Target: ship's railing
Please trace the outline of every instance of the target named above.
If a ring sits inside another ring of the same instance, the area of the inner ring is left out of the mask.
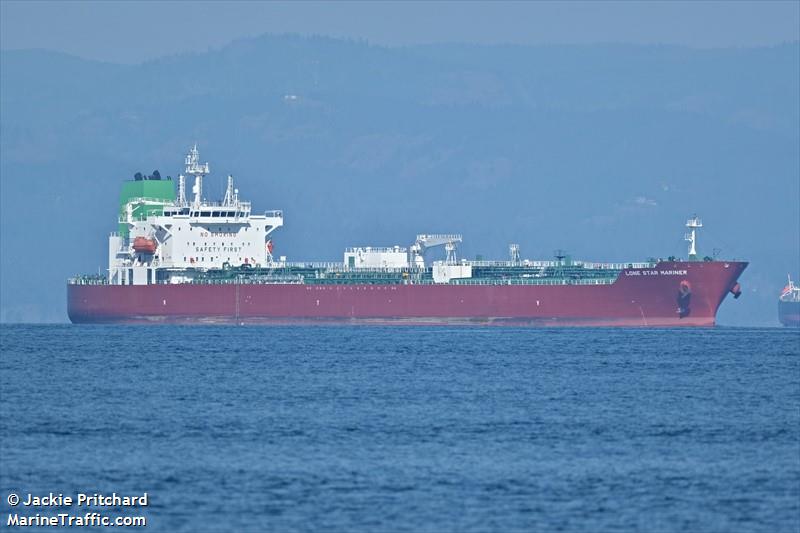
[[[68,279],[68,285],[109,285],[108,279],[104,276],[76,276]]]
[[[450,280],[449,285],[488,286],[521,285],[532,286],[567,286],[572,285],[591,286],[612,285],[618,277],[614,276],[609,278],[589,279],[580,279],[560,278],[556,279],[534,278],[513,278],[504,280],[498,279],[482,279],[466,278]],[[353,279],[309,278],[304,283],[311,285],[345,286],[356,285],[427,285],[445,286],[449,283],[437,283],[433,279],[425,278],[421,279],[405,278],[384,279],[378,278]]]
[[[131,217],[131,220],[136,221],[145,221],[152,215],[145,214],[136,214]],[[128,222],[128,218],[127,215],[118,217],[118,224],[124,224]]]
[[[475,267],[501,267],[505,268],[518,267],[548,268],[565,267],[582,267],[586,269],[607,270],[621,270],[627,268],[653,268],[657,264],[653,262],[608,263],[589,262],[583,261],[572,261],[568,263],[563,261],[535,261],[531,260],[509,261],[476,261],[462,260],[461,263]]]
[[[194,211],[189,215],[183,215],[193,221],[198,220],[202,222],[208,222],[209,218],[214,219],[223,219],[227,221],[234,220],[239,220],[247,218],[251,216],[248,212],[242,212],[232,216],[228,216],[204,217],[198,215],[199,211]],[[138,214],[131,217],[131,220],[138,221],[145,221],[152,216],[150,215],[142,214]],[[128,222],[128,216],[120,216],[117,222],[123,224]]]
[[[457,263],[474,267],[530,268],[565,268],[576,267],[591,270],[619,270],[635,268],[653,268],[658,264],[654,262],[608,263],[600,263],[573,261],[570,265],[556,261],[522,261],[518,262],[508,261],[462,261]],[[342,262],[279,262],[266,265],[266,268],[278,269],[283,268],[325,269],[329,272],[364,272],[368,271],[383,272],[415,272],[421,270],[415,267],[352,267]]]
[[[469,260],[462,260],[456,264],[463,264],[475,267],[501,267],[505,268],[514,267],[548,267],[559,266],[561,263],[554,261],[539,261],[523,260],[519,261],[497,260],[477,260],[473,261]]]
[[[203,201],[198,208],[198,207],[193,206],[191,202],[187,202],[187,206],[185,207],[190,207],[194,210],[203,210],[206,208],[219,208],[217,207],[233,208],[238,207],[244,209],[251,209],[251,202],[241,201],[237,203],[233,204],[226,204],[220,201]]]
[[[386,273],[395,274],[403,272],[411,272],[408,267],[371,267],[360,267],[356,266],[352,267],[345,265],[339,265],[339,266],[328,268],[326,272],[339,273],[350,273],[362,275],[372,273]]]
[[[130,197],[127,203],[152,203],[167,206],[174,205],[174,201],[162,198],[148,197]]]
[[[240,208],[244,210],[249,210],[251,207],[251,202],[247,201],[241,201],[234,203],[226,204],[220,201],[202,201],[198,207],[191,200],[182,205],[177,203],[177,200],[174,201],[161,199],[141,197],[137,197],[129,199],[129,202],[146,201],[156,201],[162,203],[167,206],[190,208],[193,210],[204,210],[207,208],[218,208],[222,207],[226,208]]]
[[[583,279],[557,278],[558,279],[536,278],[512,278],[504,280],[472,279],[454,279],[450,281],[450,285],[491,285],[495,286],[502,285],[606,285],[613,284],[617,278],[605,278],[595,279],[591,278]]]
[[[163,207],[187,208],[191,209],[189,215],[197,217],[198,213],[202,212],[225,209],[227,212],[234,208],[238,217],[247,216],[251,214],[251,202],[239,202],[236,204],[225,204],[221,202],[203,202],[199,207],[188,203],[182,206],[168,200],[161,198],[143,197],[129,198],[129,203],[146,203],[159,205]],[[282,210],[269,210],[264,212],[264,217],[283,218]],[[124,215],[119,217],[119,222],[126,222],[128,216]],[[134,219],[139,220],[144,215],[135,214]]]
[[[306,279],[302,276],[292,277],[236,278],[187,280],[182,284],[203,285],[256,285],[289,284],[328,285],[340,286],[359,285],[448,285],[435,282],[431,279],[379,279],[350,279],[346,280],[316,279]],[[592,279],[550,279],[520,278],[504,280],[461,279],[450,280],[449,285],[490,286],[515,285],[558,286],[573,285],[590,286],[611,285],[618,279],[614,278]],[[170,285],[170,281],[158,281],[158,285]]]
[[[475,267],[534,268],[579,267],[595,270],[619,270],[635,268],[653,268],[658,264],[655,262],[604,263],[573,261],[569,264],[557,261],[535,261],[525,260],[517,262],[511,261],[475,261],[463,260],[456,263]],[[404,270],[409,270],[409,267],[352,267],[340,262],[290,262],[274,264],[276,267],[283,266],[306,268],[322,268],[340,271],[367,270],[384,271],[388,272]],[[379,251],[373,247],[372,251]],[[385,251],[393,251],[391,248]]]
[[[346,253],[366,252],[389,253],[406,253],[408,248],[400,247],[382,247],[364,246],[362,247],[347,247],[345,250]]]
[[[641,262],[619,263],[604,263],[582,262],[574,262],[575,265],[582,266],[587,269],[608,269],[612,270],[633,269],[653,268],[658,264],[654,262]]]
[[[277,269],[286,267],[291,268],[320,269],[345,269],[346,267],[344,263],[338,262],[281,262],[279,263],[272,263],[267,265],[267,268],[275,268]]]
[[[272,268],[276,269],[287,268],[294,268],[323,270],[327,273],[365,273],[369,272],[384,273],[417,272],[418,269],[406,267],[352,267],[341,262],[288,262],[284,263],[277,263],[267,264],[265,268]]]
[[[186,283],[194,285],[260,285],[283,284],[303,284],[304,280],[303,276],[276,276],[274,277],[244,278],[205,279],[196,279]]]

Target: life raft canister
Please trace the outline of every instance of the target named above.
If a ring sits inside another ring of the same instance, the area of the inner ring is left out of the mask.
[[[157,250],[157,244],[155,239],[151,239],[146,237],[140,236],[135,237],[132,248],[138,253],[152,254]]]

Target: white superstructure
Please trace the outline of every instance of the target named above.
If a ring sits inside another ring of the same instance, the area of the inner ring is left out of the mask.
[[[109,237],[109,283],[114,284],[150,284],[158,282],[181,283],[190,281],[196,271],[250,265],[254,267],[265,266],[272,263],[270,234],[284,224],[282,211],[269,211],[262,214],[252,214],[250,202],[239,201],[238,189],[233,188],[233,176],[228,176],[225,198],[219,202],[208,202],[202,198],[203,179],[209,172],[208,163],[200,164],[196,145],[187,155],[185,173],[194,176],[193,197],[189,202],[186,196],[184,175],[179,175],[177,196],[175,202],[143,198],[130,198],[120,223],[127,225],[128,237],[115,233]],[[143,217],[134,215],[136,206],[161,207],[153,214]]]
[[[352,269],[363,269],[386,268],[390,269],[413,268],[426,268],[424,254],[428,249],[438,246],[444,246],[447,254],[444,264],[451,265],[456,264],[456,244],[462,242],[462,236],[458,234],[419,234],[410,248],[397,246],[391,247],[353,247],[345,249],[344,258],[344,267]],[[463,277],[458,274],[451,277]]]
[[[409,266],[408,255],[408,251],[405,247],[395,246],[393,247],[357,247],[347,248],[344,253],[344,265],[349,268],[406,268]]]

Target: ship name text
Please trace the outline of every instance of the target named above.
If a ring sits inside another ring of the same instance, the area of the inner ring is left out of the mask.
[[[626,276],[687,276],[687,270],[628,270],[624,272]]]

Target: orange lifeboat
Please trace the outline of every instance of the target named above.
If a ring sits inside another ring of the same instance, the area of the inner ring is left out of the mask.
[[[154,239],[150,239],[145,237],[135,237],[133,244],[133,248],[135,252],[140,253],[144,253],[151,254],[155,252],[157,245]]]

